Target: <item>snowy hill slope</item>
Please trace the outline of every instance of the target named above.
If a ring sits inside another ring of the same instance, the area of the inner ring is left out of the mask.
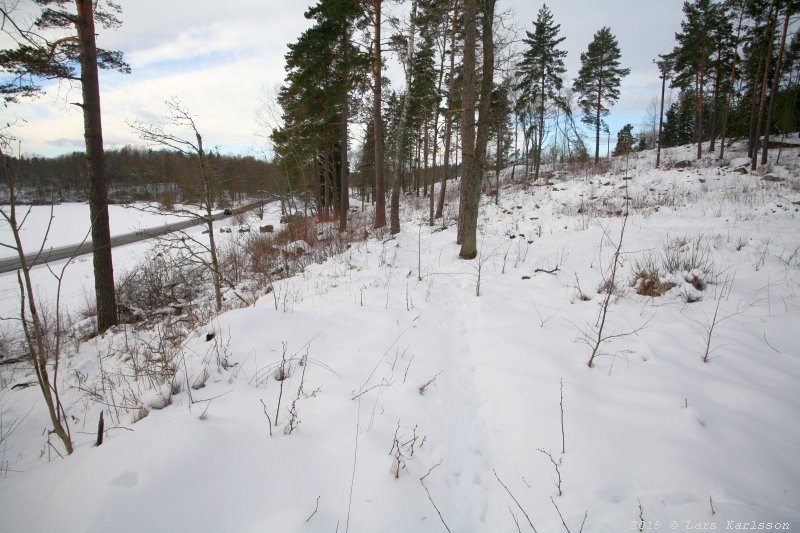
[[[709,160],[683,169],[653,170],[652,153],[630,161],[615,160],[609,174],[572,177],[558,172],[547,185],[501,187],[499,205],[485,197],[479,221],[479,259],[459,260],[454,226],[429,228],[424,221],[425,201],[406,203],[402,233],[352,244],[348,251],[280,282],[254,306],[226,312],[182,340],[171,340],[166,330],[137,331],[132,327],[82,345],[62,362],[65,392],[77,450],[60,460],[42,432],[49,425],[36,388],[10,389],[13,384],[31,380],[19,369],[3,371],[2,410],[5,427],[20,422],[3,444],[3,476],[0,480],[0,528],[4,531],[288,531],[481,532],[564,529],[603,532],[646,529],[692,530],[699,523],[726,525],[753,521],[800,527],[800,426],[796,423],[800,402],[800,233],[798,153],[784,153],[785,166],[771,169],[772,181]],[[608,278],[628,196],[630,212],[622,242],[616,292],[610,302],[595,367],[587,366],[605,293],[599,290]],[[637,272],[656,269],[657,286],[670,289],[656,297],[636,294]],[[162,385],[136,361],[174,366],[175,380]],[[107,437],[102,447],[92,448],[99,411],[105,410]],[[664,156],[667,166],[690,157],[677,148]]]

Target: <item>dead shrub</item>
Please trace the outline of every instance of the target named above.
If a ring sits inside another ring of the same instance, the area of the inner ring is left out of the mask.
[[[661,296],[672,288],[684,283],[682,291],[686,303],[692,303],[701,299],[699,293],[705,290],[708,283],[712,281],[714,276],[714,267],[710,247],[702,235],[692,239],[679,237],[667,237],[658,256],[652,251],[634,262],[633,275],[630,285],[640,295],[652,297]],[[696,292],[691,292],[687,285],[691,285]]]
[[[260,234],[252,234],[244,243],[245,254],[249,261],[249,267],[252,272],[256,274],[270,274],[278,267],[279,249],[275,246],[272,236]]]
[[[637,294],[644,296],[655,297],[661,296],[668,291],[676,286],[674,283],[662,280],[658,270],[650,270],[642,269],[635,272],[634,279],[631,284]]]
[[[182,260],[177,256],[165,251],[152,250],[143,260],[129,271],[122,273],[117,284],[116,291],[118,302],[136,316],[142,318],[173,312],[184,304],[191,302],[197,294],[196,287],[208,287],[209,277],[207,270],[189,262]]]
[[[603,294],[610,293],[618,298],[622,297],[624,294],[624,290],[619,284],[614,282],[610,279],[604,279],[598,287],[597,292]]]
[[[279,246],[287,244],[295,241],[302,240],[311,245],[315,244],[317,240],[317,225],[314,219],[310,218],[293,218],[288,222],[284,228],[274,234],[274,243]]]
[[[221,272],[221,276],[228,284],[236,284],[240,282],[245,278],[248,265],[248,258],[242,243],[231,240],[220,244],[217,248],[218,258]]]
[[[643,296],[656,297],[662,296],[665,293],[677,285],[664,279],[661,268],[656,257],[652,253],[643,258],[637,259],[634,263],[634,276],[630,284],[634,289],[636,293]]]
[[[174,194],[171,190],[166,190],[161,193],[160,197],[160,201],[162,209],[168,211],[172,211],[174,208],[175,199]]]
[[[706,238],[702,234],[692,239],[684,237],[668,237],[662,249],[662,261],[665,271],[672,273],[683,273],[686,280],[694,285],[700,290],[696,283],[706,286],[704,280],[713,278],[713,262],[711,258],[711,251]],[[697,277],[697,282],[691,281]]]

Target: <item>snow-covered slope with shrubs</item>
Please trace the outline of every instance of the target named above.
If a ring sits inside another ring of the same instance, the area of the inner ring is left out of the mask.
[[[12,387],[34,379],[23,365],[2,369],[1,401],[4,438],[0,452],[0,528],[4,531],[340,531],[423,532],[576,531],[692,530],[705,523],[724,529],[746,522],[800,527],[800,427],[796,422],[800,404],[800,162],[796,151],[783,152],[784,166],[753,174],[736,169],[744,159],[721,166],[709,159],[676,169],[692,152],[689,148],[667,151],[663,170],[654,171],[652,153],[613,161],[607,172],[596,176],[592,169],[555,169],[545,183],[504,183],[499,198],[485,197],[479,220],[479,258],[459,260],[453,221],[427,226],[425,199],[407,198],[400,235],[374,234],[320,263],[308,262],[299,274],[272,282],[268,295],[204,322],[176,315],[160,325],[149,322],[68,347],[59,375],[77,451],[61,459],[36,387]],[[630,210],[602,332],[598,328],[626,209]],[[100,448],[93,447],[99,411],[105,411],[106,439]],[[592,369],[586,364],[599,336],[602,341]]]

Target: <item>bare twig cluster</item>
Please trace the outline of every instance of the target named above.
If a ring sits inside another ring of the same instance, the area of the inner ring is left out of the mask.
[[[392,464],[391,471],[396,479],[398,479],[402,470],[406,469],[406,461],[414,456],[416,443],[419,439],[417,432],[417,424],[412,429],[412,434],[410,438],[404,439],[399,436],[400,426],[399,419],[393,439],[393,443],[389,455],[392,456]],[[423,437],[420,446],[425,442]]]
[[[618,241],[615,247],[612,257],[612,262],[610,276],[606,281],[607,287],[604,299],[601,306],[597,324],[595,329],[593,338],[590,343],[591,353],[587,365],[591,368],[599,352],[601,344],[612,336],[604,335],[604,330],[606,323],[609,308],[616,284],[617,272],[620,261],[620,256],[624,234],[628,218],[628,213],[626,209],[623,219]]]

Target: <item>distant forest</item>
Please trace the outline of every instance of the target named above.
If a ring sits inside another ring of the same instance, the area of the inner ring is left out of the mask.
[[[174,203],[196,203],[201,192],[197,159],[174,151],[127,147],[106,152],[110,202],[155,201],[169,208]],[[47,204],[68,201],[85,201],[88,188],[86,159],[83,153],[76,152],[55,157],[24,157],[15,161],[17,186],[21,191],[21,202]],[[217,207],[226,207],[243,199],[275,194],[285,189],[280,173],[274,164],[248,156],[223,155],[211,152],[207,156],[214,173],[212,184]],[[2,187],[2,200],[8,195]]]

